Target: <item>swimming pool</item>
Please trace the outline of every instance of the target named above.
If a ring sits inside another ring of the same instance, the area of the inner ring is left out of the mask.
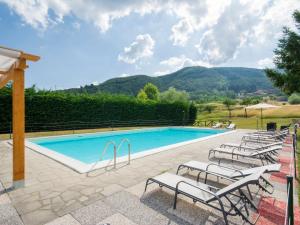
[[[136,158],[155,153],[171,148],[201,140],[218,135],[222,134],[226,131],[224,130],[190,128],[180,128],[169,127],[167,128],[162,128],[140,129],[128,131],[117,131],[86,134],[71,135],[41,138],[28,139],[26,142],[26,146],[32,149],[50,157],[68,166],[81,173],[89,171],[93,165],[96,169],[97,168],[106,166],[114,157],[114,148],[112,144],[108,146],[106,153],[102,155],[104,148],[108,142],[114,142],[118,150],[117,152],[118,162],[128,160],[128,145],[126,141],[121,145],[122,140],[126,139],[130,141],[131,158]]]

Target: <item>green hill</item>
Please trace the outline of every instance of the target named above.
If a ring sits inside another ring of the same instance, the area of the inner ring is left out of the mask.
[[[196,98],[202,95],[222,95],[230,93],[239,94],[253,94],[258,93],[262,94],[264,93],[271,94],[278,93],[278,90],[274,88],[266,76],[263,70],[251,68],[233,67],[217,67],[213,68],[199,67],[187,67],[173,73],[156,77],[144,75],[138,75],[120,78],[114,78],[106,81],[98,85],[89,85],[79,88],[68,89],[67,92],[85,92],[89,93],[104,92],[134,95],[136,95],[141,88],[147,83],[150,82],[156,85],[161,91],[165,91],[170,87],[174,87],[179,90],[185,90],[190,94],[192,98]]]

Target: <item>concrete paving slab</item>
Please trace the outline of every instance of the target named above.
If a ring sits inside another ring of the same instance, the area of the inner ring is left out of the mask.
[[[46,225],[81,225],[76,219],[69,214],[66,215],[62,217],[60,217],[50,222],[45,224]]]
[[[137,225],[137,224],[130,220],[126,217],[119,213],[117,213],[109,217],[97,224],[98,225],[108,224],[113,225]]]
[[[0,207],[0,224],[3,225],[23,225],[23,224],[15,208],[10,204],[1,204]]]
[[[88,206],[83,207],[71,213],[72,216],[83,225],[94,225],[98,223],[104,219],[114,214],[116,211],[108,205],[100,200]]]

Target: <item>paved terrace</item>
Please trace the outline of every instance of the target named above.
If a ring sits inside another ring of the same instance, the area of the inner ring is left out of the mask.
[[[218,212],[198,203],[194,205],[190,199],[181,198],[175,211],[172,207],[174,194],[151,184],[147,193],[143,192],[146,179],[167,171],[175,172],[177,167],[181,163],[191,160],[207,161],[208,150],[225,142],[239,142],[245,131],[239,130],[237,132],[218,137],[166,151],[132,161],[130,165],[119,165],[116,170],[98,170],[89,175],[79,174],[55,161],[28,149],[26,151],[26,187],[0,195],[0,225],[38,225],[42,224],[53,225],[92,225],[108,223],[112,225],[130,225],[149,224],[153,225],[198,224],[224,224]],[[270,177],[276,188],[273,198],[264,193],[259,205],[261,216],[257,224],[283,224],[285,209],[286,193],[285,176],[288,172],[290,160],[289,142],[282,152],[279,158],[283,165],[281,172]],[[3,185],[0,189],[11,187],[11,163],[12,153],[10,147],[0,142],[0,180]],[[241,219],[237,218],[229,218],[232,224],[242,224]],[[261,199],[261,192],[256,194],[256,203]],[[299,217],[299,208],[295,209]],[[295,224],[300,221],[298,216]],[[295,195],[295,203],[298,200]]]

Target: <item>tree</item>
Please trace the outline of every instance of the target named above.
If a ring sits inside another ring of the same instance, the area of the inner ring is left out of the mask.
[[[207,104],[203,107],[203,110],[208,112],[209,114],[212,113],[212,110],[213,112],[216,107],[215,105]]]
[[[227,98],[227,99],[224,100],[223,103],[227,109],[229,113],[229,118],[231,118],[231,111],[234,109],[232,108],[235,104],[236,106],[236,101],[232,99]]]
[[[157,87],[153,84],[151,83],[147,83],[144,87],[143,89],[145,93],[146,94],[148,99],[151,100],[158,101],[159,97],[159,91]]]
[[[185,91],[179,91],[174,88],[175,87],[171,87],[166,91],[161,93],[160,96],[160,100],[163,102],[173,103],[176,102],[188,102],[189,100],[189,94]]]
[[[293,105],[296,104],[300,104],[300,94],[298,93],[294,93],[288,98],[288,102]]]
[[[275,54],[274,63],[277,69],[271,69],[267,68],[265,71],[267,75],[276,87],[280,88],[283,92],[289,95],[295,92],[300,92],[300,31],[300,11],[296,10],[293,14],[293,18],[294,18],[297,29],[297,31],[294,31],[287,27],[283,27],[283,38],[279,40],[278,46],[274,52]]]
[[[141,89],[138,94],[137,97],[139,100],[143,101],[147,101],[148,99],[147,95],[143,89]]]

